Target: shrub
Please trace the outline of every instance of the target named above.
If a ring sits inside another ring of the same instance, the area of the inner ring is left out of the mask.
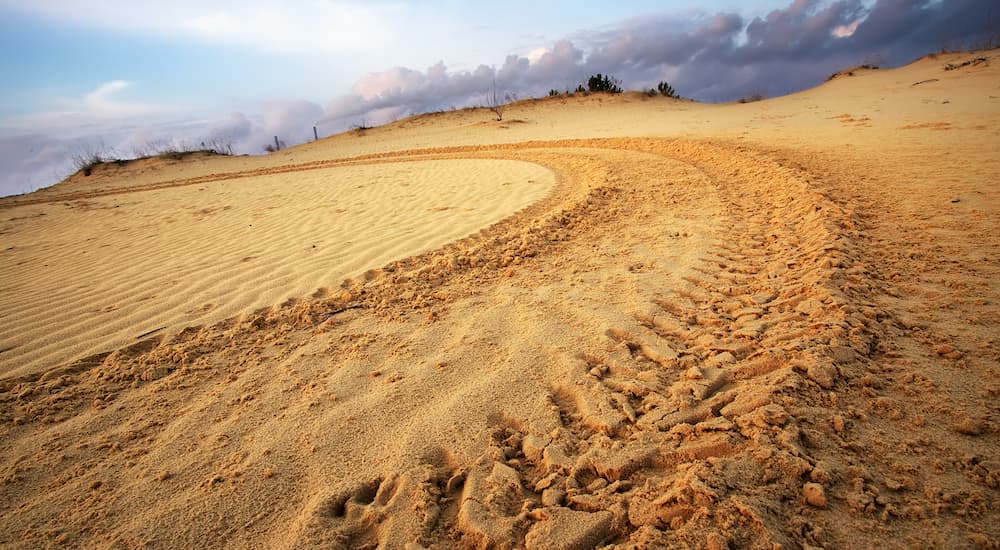
[[[78,172],[82,172],[84,176],[90,176],[94,168],[102,164],[114,162],[120,164],[123,162],[118,158],[113,149],[108,148],[102,144],[98,146],[85,146],[81,148],[79,152],[72,157],[72,161],[74,166]]]
[[[82,171],[84,176],[90,176],[94,168],[106,161],[99,153],[93,152],[95,153],[82,153],[73,156],[73,162],[74,166],[78,172]]]
[[[232,143],[218,138],[200,142],[200,147],[196,147],[185,142],[176,145],[163,139],[148,142],[144,145],[134,147],[130,153],[122,153],[102,145],[97,147],[89,146],[82,148],[80,152],[72,157],[74,167],[85,176],[90,176],[96,167],[103,164],[115,164],[119,166],[123,166],[134,160],[153,158],[180,160],[193,153],[202,153],[226,156],[233,156],[234,152]]]
[[[212,139],[207,141],[201,141],[199,146],[195,146],[186,142],[182,142],[178,145],[160,143],[159,145],[151,144],[147,144],[146,149],[155,151],[155,154],[136,155],[136,158],[147,158],[153,156],[166,159],[175,160],[181,160],[187,156],[196,153],[202,153],[226,156],[233,156],[233,143],[219,139]]]
[[[609,75],[602,75],[601,73],[597,73],[589,78],[587,82],[587,87],[590,92],[599,92],[615,94],[621,93],[624,90],[620,87],[621,81],[614,79]]]
[[[679,97],[671,85],[665,81],[661,81],[657,86],[657,89],[660,94],[666,97],[675,98]]]
[[[169,141],[161,139],[148,142],[144,145],[134,147],[129,158],[138,160],[155,157],[173,160],[180,160],[193,153],[202,153],[225,156],[234,156],[234,151],[232,142],[217,138],[201,141],[197,147],[185,141],[175,144]]]
[[[502,101],[497,91],[495,79],[494,80],[490,91],[487,95],[487,106],[492,113],[493,111],[497,121],[502,121],[503,115],[506,109],[507,104],[517,100],[516,94],[509,92],[504,92]]]
[[[559,91],[554,89],[550,89],[549,93],[548,91],[548,96],[551,97],[556,97],[560,95],[560,93]]]
[[[749,103],[761,101],[765,99],[765,95],[759,92],[757,92],[743,97],[739,99],[739,103]]]

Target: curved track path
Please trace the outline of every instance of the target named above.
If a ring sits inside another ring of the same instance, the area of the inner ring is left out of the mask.
[[[291,301],[209,326],[189,327],[167,342],[155,337],[32,377],[5,382],[3,499],[8,505],[0,532],[15,533],[24,544],[209,545],[370,548],[451,547],[511,548],[670,547],[749,548],[843,546],[858,534],[827,510],[856,506],[887,514],[892,502],[829,467],[829,459],[851,451],[852,412],[837,403],[860,386],[885,329],[860,239],[860,213],[815,175],[755,149],[726,143],[645,139],[603,139],[427,150],[291,166],[279,170],[297,171],[404,160],[505,159],[536,163],[555,172],[558,184],[548,198],[464,240],[369,271],[328,293]],[[90,434],[69,449],[59,442],[70,432]],[[207,184],[212,177],[163,185]]]

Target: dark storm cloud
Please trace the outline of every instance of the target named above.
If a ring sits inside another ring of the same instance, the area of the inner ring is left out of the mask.
[[[991,0],[943,0],[939,2],[906,0],[880,0],[871,11],[863,25],[859,27],[850,45],[858,51],[882,48],[886,49],[886,54],[901,62],[935,49],[968,47],[980,39],[1000,32],[1000,4]]]
[[[784,10],[775,10],[763,18],[759,17],[752,20],[746,27],[746,42],[732,50],[727,57],[730,64],[758,63],[778,61],[798,61],[806,59],[822,59],[836,49],[843,38],[837,36],[837,28],[845,29],[865,15],[861,2],[854,0],[837,2],[824,6],[815,1],[798,0]]]
[[[869,8],[856,0],[845,0],[829,3],[806,0],[797,0],[786,8],[752,20],[746,27],[745,38],[728,51],[709,56],[700,56],[680,66],[678,88],[697,98],[710,101],[731,100],[751,90],[766,90],[772,95],[783,94],[816,85],[838,69],[868,61],[877,61],[886,66],[897,66],[911,61],[927,53],[947,47],[968,47],[1000,30],[1000,11],[992,0],[879,0]],[[710,76],[712,71],[699,70],[699,63],[717,71],[715,77]],[[723,86],[710,82],[721,78]]]
[[[745,25],[741,17],[735,14],[718,14],[711,16],[705,16],[692,20],[683,20],[673,17],[659,16],[630,21],[615,29],[591,34],[581,34],[579,39],[590,46],[590,54],[587,59],[587,66],[603,68],[607,71],[617,69],[643,70],[663,65],[681,65],[699,57],[729,50],[738,34],[742,31]]]
[[[509,56],[498,70],[481,64],[476,70],[450,72],[440,63],[424,72],[398,68],[365,77],[356,84],[353,93],[329,103],[324,120],[343,126],[348,119],[365,117],[376,124],[410,114],[455,106],[484,103],[495,78],[498,86],[524,97],[543,95],[550,89],[571,89],[592,73],[612,74],[621,79],[626,89],[648,89],[661,80],[669,80],[682,95],[704,101],[729,101],[755,91],[777,96],[816,85],[838,69],[876,59],[886,66],[896,66],[943,47],[968,47],[983,38],[1000,32],[1000,8],[994,0],[881,0],[867,5],[859,0],[794,0],[787,7],[747,20],[734,13],[703,14],[692,18],[662,15],[633,19],[610,29],[580,33],[553,45],[543,55]]]

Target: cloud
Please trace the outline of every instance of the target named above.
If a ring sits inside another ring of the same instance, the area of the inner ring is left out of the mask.
[[[492,68],[482,65],[472,71],[449,72],[443,63],[438,63],[421,72],[401,67],[367,75],[355,83],[350,94],[335,99],[327,106],[326,114],[321,121],[328,128],[335,130],[343,129],[348,125],[363,122],[367,124],[381,124],[400,117],[415,113],[432,111],[453,106],[485,101],[484,93],[490,86],[496,74]]]
[[[346,122],[359,118],[377,124],[402,116],[453,106],[466,106],[483,102],[495,79],[498,87],[526,96],[544,95],[548,90],[572,88],[593,73],[611,74],[621,79],[627,89],[648,89],[661,80],[669,80],[682,95],[704,101],[729,101],[755,91],[777,96],[816,85],[834,71],[876,55],[887,65],[898,65],[946,45],[970,41],[997,31],[986,15],[995,0],[878,0],[873,3],[859,0],[792,0],[787,6],[748,20],[736,13],[659,14],[631,20],[598,31],[580,32],[549,47],[534,48],[524,56],[509,55],[498,69],[483,64],[473,71],[449,71],[442,62],[422,71],[399,67],[360,78],[350,93],[328,103],[324,122],[341,130]]]
[[[131,82],[122,80],[114,80],[100,85],[93,91],[84,96],[84,102],[94,105],[101,105],[105,104],[109,101],[109,97],[119,91],[123,90],[131,85]]]
[[[70,133],[45,135],[24,133],[11,128],[0,129],[0,179],[0,196],[27,193],[62,180],[76,170],[74,157],[98,154],[105,157],[125,159],[151,155],[168,150],[190,150],[215,147],[230,148],[234,154],[261,154],[277,135],[285,145],[293,145],[313,139],[312,127],[324,112],[320,105],[306,101],[265,101],[252,116],[238,111],[219,118],[210,119],[105,125]],[[117,81],[104,84],[86,96],[98,104],[128,86]]]
[[[209,135],[219,135],[221,131],[229,131],[229,139],[233,140],[236,150],[247,153],[261,153],[266,145],[272,143],[275,136],[282,142],[288,145],[299,144],[313,139],[312,128],[324,114],[323,108],[316,103],[300,100],[291,100],[287,101],[271,101],[263,104],[260,119],[255,121],[240,114],[234,114],[227,123],[212,128]],[[241,115],[243,119],[237,126],[235,117]],[[241,138],[238,132],[243,132]]]
[[[369,74],[356,81],[348,94],[335,98],[324,107],[308,101],[268,101],[247,112],[183,123],[162,121],[171,109],[127,100],[141,85],[120,79],[104,82],[79,97],[61,100],[46,112],[8,122],[0,137],[0,162],[5,167],[0,178],[0,194],[30,190],[68,174],[67,159],[82,146],[102,142],[130,152],[150,143],[198,146],[203,141],[231,142],[236,153],[259,153],[276,136],[290,145],[311,139],[314,123],[325,135],[361,123],[377,125],[411,114],[486,103],[491,86],[526,97],[573,87],[596,72],[617,76],[627,89],[647,89],[667,79],[681,95],[704,101],[729,101],[754,92],[779,95],[816,85],[835,71],[877,55],[885,66],[899,65],[942,47],[964,46],[997,32],[990,18],[996,0],[793,0],[783,7],[755,17],[731,13],[654,14],[591,31],[582,31],[550,44],[525,48],[526,55],[508,55],[498,64],[484,63],[467,70],[449,69],[443,61],[421,70],[399,67]],[[400,8],[385,4],[313,2],[296,4],[292,11],[272,10],[264,0],[218,1],[205,4],[185,0],[164,4],[157,18],[123,0],[107,0],[82,11],[70,0],[10,4],[74,20],[113,21],[123,29],[135,25],[133,32],[180,32],[203,39],[288,51],[336,51],[385,45],[379,33],[394,34]],[[50,130],[59,137],[35,136],[35,128]],[[334,16],[343,18],[331,27],[317,28]]]
[[[857,28],[862,21],[862,19],[858,19],[846,25],[840,25],[834,28],[831,34],[837,38],[847,38],[851,36],[856,32]]]
[[[218,146],[231,149],[234,154],[258,154],[264,152],[264,147],[272,143],[275,136],[288,145],[301,143],[313,139],[312,127],[323,114],[321,105],[301,100],[269,101],[260,105],[260,110],[252,115],[237,112],[215,119],[142,125],[117,134],[106,136],[104,141],[117,157],[124,158],[154,154],[165,149],[191,150]]]
[[[385,9],[339,2],[317,2],[296,4],[251,2],[247,5],[226,6],[208,13],[179,18],[175,29],[207,42],[224,42],[281,53],[295,53],[326,54],[360,52],[392,41],[391,26]],[[196,9],[189,13],[199,13]]]
[[[44,186],[60,181],[72,168],[72,144],[66,141],[40,135],[19,135],[21,136],[0,137],[0,166],[4,167],[0,172],[0,196],[27,193]]]
[[[404,8],[393,4],[351,1],[276,2],[272,0],[177,0],[156,4],[154,14],[145,3],[128,0],[111,0],[84,2],[77,0],[50,0],[31,2],[0,0],[0,7],[66,23],[135,34],[156,35],[183,40],[195,40],[205,43],[222,44],[272,53],[320,55],[358,53],[393,44],[403,24],[415,15]]]
[[[12,129],[28,132],[41,128],[71,136],[83,133],[92,133],[95,125],[105,125],[127,123],[134,120],[169,113],[171,109],[167,106],[131,101],[120,98],[122,92],[133,86],[132,82],[121,80],[113,80],[99,84],[96,88],[80,97],[70,98],[56,98],[51,101],[47,110],[8,119],[4,123],[9,127],[2,133],[10,133]]]
[[[235,112],[230,114],[227,118],[220,121],[214,122],[209,126],[206,135],[206,139],[214,141],[241,143],[247,142],[253,133],[255,128],[254,123],[243,113],[239,112]]]
[[[584,53],[567,40],[556,42],[551,48],[533,52],[532,58],[509,55],[499,69],[481,64],[475,70],[449,71],[442,61],[422,71],[399,67],[367,75],[356,82],[351,93],[335,99],[327,105],[326,114],[321,121],[329,131],[341,130],[362,120],[367,124],[382,124],[401,117],[417,113],[488,103],[488,95],[495,85],[499,95],[518,92],[530,94],[555,82],[577,82],[583,74],[580,64]]]

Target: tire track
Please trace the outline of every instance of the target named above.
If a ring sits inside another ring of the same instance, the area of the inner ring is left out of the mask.
[[[849,268],[853,254],[849,233],[852,221],[834,202],[811,187],[809,174],[785,168],[753,153],[706,145],[644,143],[638,148],[690,162],[707,174],[725,206],[725,230],[702,263],[712,267],[683,278],[689,286],[667,289],[665,298],[651,298],[657,312],[634,315],[645,331],[613,326],[606,330],[610,351],[599,356],[579,355],[575,378],[553,388],[551,399],[558,418],[533,429],[499,428],[492,446],[470,474],[476,481],[465,488],[457,521],[460,530],[483,547],[504,547],[524,534],[527,546],[544,547],[557,543],[571,524],[586,524],[580,544],[614,540],[636,544],[704,544],[715,537],[740,546],[819,542],[802,514],[808,515],[801,479],[812,480],[809,491],[820,491],[829,477],[809,454],[804,425],[821,419],[790,414],[838,385],[838,364],[871,351],[866,317],[851,303],[864,296],[848,296],[837,287],[838,270]],[[802,503],[777,517],[772,512],[774,500]],[[791,518],[807,524],[798,536],[788,534],[782,527]],[[513,500],[522,506],[491,507],[482,503]],[[754,171],[744,176],[748,158]]]
[[[397,261],[343,283],[338,291],[269,308],[210,327],[193,329],[166,343],[153,338],[142,347],[94,357],[51,376],[19,380],[1,389],[14,396],[21,419],[64,418],[100,392],[184,381],[195,393],[226,384],[235,353],[249,358],[282,340],[284,357],[329,331],[370,330],[380,319],[409,324],[411,332],[387,352],[368,351],[366,360],[376,365],[423,336],[412,312],[467,332],[488,330],[447,311],[476,295],[498,296],[522,279],[524,287],[545,284],[568,294],[576,283],[616,289],[605,312],[588,311],[589,304],[553,305],[538,325],[562,325],[566,353],[538,358],[549,386],[538,389],[547,401],[543,414],[494,418],[483,452],[472,462],[445,459],[416,463],[372,477],[359,477],[297,499],[304,502],[291,531],[301,545],[402,547],[405,543],[492,548],[586,548],[600,545],[756,547],[822,545],[824,535],[811,518],[832,478],[810,451],[820,437],[835,430],[836,391],[843,382],[841,366],[871,352],[874,341],[868,287],[846,275],[863,260],[854,243],[853,215],[817,189],[812,174],[783,165],[751,149],[720,143],[642,139],[604,139],[429,150],[354,160],[377,163],[405,157],[495,158],[536,162],[557,173],[557,186],[549,198],[470,237],[425,254]],[[684,209],[711,214],[700,223],[703,242],[668,230],[671,218]],[[359,305],[366,311],[338,326],[314,327],[317,314]],[[503,342],[496,353],[516,356],[519,343]],[[667,262],[673,243],[689,255]],[[515,301],[511,315],[533,308]],[[141,416],[142,403],[133,403],[132,414]],[[287,169],[311,170],[312,163]],[[300,490],[318,481],[308,477]]]
[[[820,501],[829,475],[809,452],[809,429],[833,416],[828,408],[799,417],[799,409],[834,398],[840,375],[838,365],[870,352],[872,343],[866,315],[854,304],[865,299],[866,288],[845,293],[838,284],[841,273],[855,262],[849,214],[812,186],[810,174],[784,167],[752,152],[713,145],[631,141],[631,147],[692,164],[707,176],[723,204],[724,229],[693,275],[682,278],[687,283],[649,296],[651,308],[633,315],[638,326],[606,328],[606,352],[564,358],[575,365],[572,378],[551,387],[552,419],[526,428],[514,419],[496,428],[486,453],[462,475],[468,476],[460,495],[454,488],[435,493],[459,501],[453,517],[439,520],[463,533],[462,543],[483,547],[588,547],[609,541],[660,545],[695,544],[716,540],[747,547],[802,543],[819,544],[819,530],[805,518]],[[381,531],[371,539],[388,545],[405,540]],[[799,503],[784,513],[773,513],[775,502]],[[803,526],[799,533],[789,533],[784,524],[791,520]],[[349,532],[359,532],[358,520],[343,520]],[[588,228],[575,228],[580,242],[588,240]],[[432,505],[424,501],[411,503],[417,510]],[[379,512],[359,513],[369,522]],[[439,481],[458,472],[438,474]],[[609,150],[621,144],[601,143]],[[741,175],[749,163],[754,172]]]

